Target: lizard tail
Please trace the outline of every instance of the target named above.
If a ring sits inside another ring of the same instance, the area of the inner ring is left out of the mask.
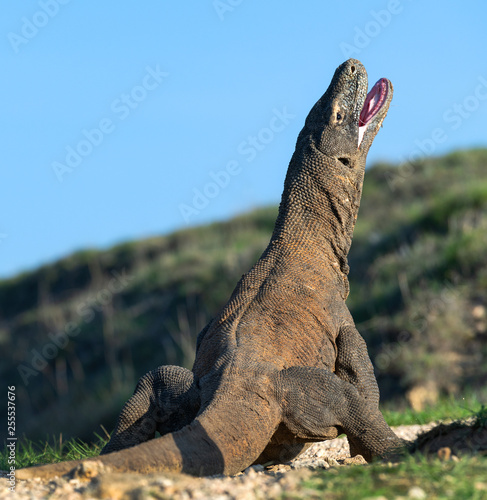
[[[67,474],[79,465],[90,462],[96,467],[96,462],[104,468],[116,472],[130,472],[147,473],[164,471],[185,473],[197,476],[205,476],[217,474],[233,475],[253,464],[269,442],[280,422],[280,412],[276,404],[265,400],[256,395],[251,398],[248,393],[241,400],[236,401],[229,397],[227,401],[214,401],[192,422],[180,430],[123,450],[92,458],[33,467],[17,470],[17,479],[50,478]]]

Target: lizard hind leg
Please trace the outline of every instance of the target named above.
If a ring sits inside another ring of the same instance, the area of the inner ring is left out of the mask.
[[[195,418],[200,406],[200,396],[193,373],[186,369],[176,366],[162,366],[149,372],[139,380],[133,395],[124,406],[120,414],[114,431],[109,442],[105,445],[100,454],[106,454],[134,446],[154,438],[156,431],[162,435],[176,431],[187,425]]]

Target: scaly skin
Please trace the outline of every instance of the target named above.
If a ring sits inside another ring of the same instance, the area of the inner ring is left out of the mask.
[[[229,301],[198,337],[196,360],[192,371],[170,366],[161,367],[142,377],[132,397],[125,405],[113,434],[98,460],[114,471],[179,471],[195,475],[234,474],[255,463],[283,462],[295,457],[311,442],[334,438],[343,431],[347,434],[353,455],[360,453],[368,460],[398,451],[402,444],[385,422],[378,408],[379,392],[365,344],[357,330],[345,302],[348,293],[347,258],[360,201],[367,153],[386,115],[392,95],[392,86],[388,80],[380,80],[372,93],[382,96],[377,104],[366,102],[367,74],[360,61],[349,59],[338,68],[327,91],[311,110],[300,134],[287,174],[278,217],[270,243],[258,262],[238,283]],[[65,462],[17,471],[17,478],[50,477],[68,472],[80,462]],[[361,118],[368,126],[359,130],[359,119],[365,101],[366,105]],[[154,439],[156,430],[163,436]]]

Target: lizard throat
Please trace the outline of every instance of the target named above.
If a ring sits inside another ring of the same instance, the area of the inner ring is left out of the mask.
[[[359,119],[359,130],[358,147],[361,143],[369,124],[373,118],[380,110],[386,101],[388,93],[388,79],[382,78],[377,81],[368,94],[365,100],[364,105],[361,111]]]

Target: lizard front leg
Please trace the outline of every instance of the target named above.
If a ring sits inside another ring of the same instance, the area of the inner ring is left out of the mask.
[[[374,374],[374,370],[368,354],[366,343],[354,325],[348,323],[341,327],[336,341],[337,349],[337,357],[335,367],[335,373],[339,378],[352,384],[364,399],[366,403],[373,411],[379,407],[379,388]],[[361,454],[368,460],[371,458],[364,455],[365,452],[351,436],[347,436],[349,443],[351,456]]]
[[[200,403],[199,391],[196,385],[193,373],[186,369],[176,366],[161,366],[145,375],[139,380],[133,395],[124,406],[120,414],[114,431],[110,440],[102,450],[100,454],[105,454],[131,447],[154,438],[156,430],[162,435],[179,430],[194,419],[199,409]]]
[[[350,383],[355,386],[362,397],[374,408],[378,408],[380,395],[378,386],[365,341],[353,324],[346,324],[340,328],[339,334],[336,340],[337,352],[337,356],[335,366],[335,372],[338,377]]]
[[[388,426],[378,408],[366,401],[354,385],[340,378],[334,373],[326,369],[310,367],[293,367],[280,371],[276,381],[277,395],[283,414],[283,422],[295,437],[297,442],[318,441],[335,437],[338,433],[337,429],[343,430],[366,460],[370,461],[374,457],[384,457],[401,449],[402,443]]]

